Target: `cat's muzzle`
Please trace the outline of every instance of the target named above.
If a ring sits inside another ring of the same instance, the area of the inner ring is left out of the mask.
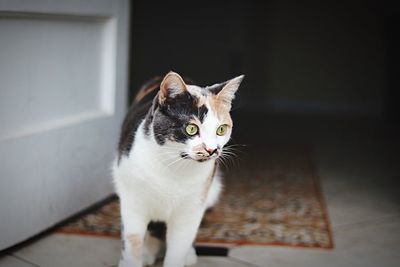
[[[218,149],[215,149],[211,151],[197,152],[193,155],[189,155],[188,153],[184,153],[184,152],[180,154],[182,158],[194,160],[200,162],[204,162],[212,159],[216,159],[219,155],[220,153]]]

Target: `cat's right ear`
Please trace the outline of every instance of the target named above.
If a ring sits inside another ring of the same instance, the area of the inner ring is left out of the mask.
[[[161,83],[160,88],[159,99],[159,103],[162,104],[169,98],[173,98],[187,91],[185,82],[183,80],[181,76],[177,73],[171,71],[166,75]]]

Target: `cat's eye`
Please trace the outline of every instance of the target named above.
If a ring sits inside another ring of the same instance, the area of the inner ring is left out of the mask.
[[[226,134],[228,129],[228,125],[224,124],[222,125],[220,125],[217,130],[216,133],[218,136],[222,136]]]
[[[186,127],[186,132],[187,134],[192,136],[198,133],[198,126],[194,124],[188,124]]]

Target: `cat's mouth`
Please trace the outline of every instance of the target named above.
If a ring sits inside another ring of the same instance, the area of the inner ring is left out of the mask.
[[[218,157],[219,153],[219,152],[214,153],[211,155],[207,155],[204,153],[199,152],[193,155],[191,155],[185,152],[182,152],[180,155],[182,158],[192,160],[199,162],[205,162],[212,159],[216,159]]]

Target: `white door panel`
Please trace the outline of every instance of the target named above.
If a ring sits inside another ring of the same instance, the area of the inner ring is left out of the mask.
[[[110,166],[116,146],[121,121],[125,110],[127,81],[128,35],[128,1],[37,1],[0,1],[0,250],[15,244],[49,227],[110,194],[113,190],[110,178]]]

